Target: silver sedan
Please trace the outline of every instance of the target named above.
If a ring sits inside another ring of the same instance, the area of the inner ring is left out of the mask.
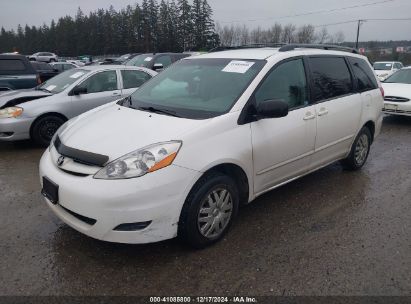
[[[158,73],[145,68],[118,66],[86,66],[69,70],[62,73],[33,89],[12,91],[0,95],[0,141],[12,141],[28,139],[33,139],[38,145],[47,146],[57,129],[66,121],[82,113],[107,103],[115,101],[128,96],[144,83]]]

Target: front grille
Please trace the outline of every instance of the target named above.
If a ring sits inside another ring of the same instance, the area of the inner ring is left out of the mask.
[[[83,216],[72,211],[60,205],[59,206],[67,212],[81,221],[87,224],[92,226],[93,225],[97,222],[97,220]]]
[[[60,140],[59,136],[57,136],[54,142],[54,146],[60,155],[73,159],[73,161],[86,165],[104,167],[107,162],[108,162],[109,158],[108,156],[94,153],[80,150],[66,146]]]
[[[60,166],[59,168],[60,170],[68,174],[79,177],[86,177],[90,175],[88,174],[80,173],[67,170],[63,169]]]
[[[410,101],[410,99],[402,97],[392,96],[385,96],[384,99],[385,101],[392,102],[406,102]]]

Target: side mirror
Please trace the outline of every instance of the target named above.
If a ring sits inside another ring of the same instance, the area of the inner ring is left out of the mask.
[[[287,103],[284,100],[280,99],[275,99],[273,100],[266,100],[262,102],[258,105],[256,110],[257,118],[261,119],[268,118],[277,118],[284,117],[288,115],[289,107]]]
[[[153,67],[153,70],[156,71],[163,70],[164,68],[163,64],[159,63],[155,63]]]
[[[78,87],[78,86],[74,88],[73,89],[71,92],[72,95],[78,95],[87,94],[87,88],[83,87]]]

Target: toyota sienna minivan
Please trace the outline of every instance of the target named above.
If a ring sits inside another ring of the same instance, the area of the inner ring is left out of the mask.
[[[357,54],[355,50],[329,46],[287,45],[280,48],[241,49],[211,53],[181,60],[145,84],[131,96],[97,108],[70,120],[59,129],[40,162],[42,192],[49,207],[63,221],[78,231],[96,239],[122,243],[148,243],[178,237],[194,247],[201,248],[220,240],[228,230],[234,219],[240,205],[249,203],[262,194],[337,161],[350,170],[358,170],[365,164],[373,141],[379,133],[382,123],[383,91],[366,58]]]

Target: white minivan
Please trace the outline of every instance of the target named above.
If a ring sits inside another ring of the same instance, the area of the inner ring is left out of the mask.
[[[229,228],[240,206],[248,203],[264,193],[341,159],[345,168],[353,170],[360,169],[367,160],[371,144],[380,131],[382,121],[383,93],[368,61],[353,50],[327,46],[287,45],[280,48],[253,48],[217,52],[183,59],[149,81],[129,97],[92,110],[69,121],[59,129],[40,162],[40,174],[43,194],[49,207],[63,221],[75,229],[96,239],[122,243],[148,243],[178,237],[195,247],[204,247],[221,239]]]

